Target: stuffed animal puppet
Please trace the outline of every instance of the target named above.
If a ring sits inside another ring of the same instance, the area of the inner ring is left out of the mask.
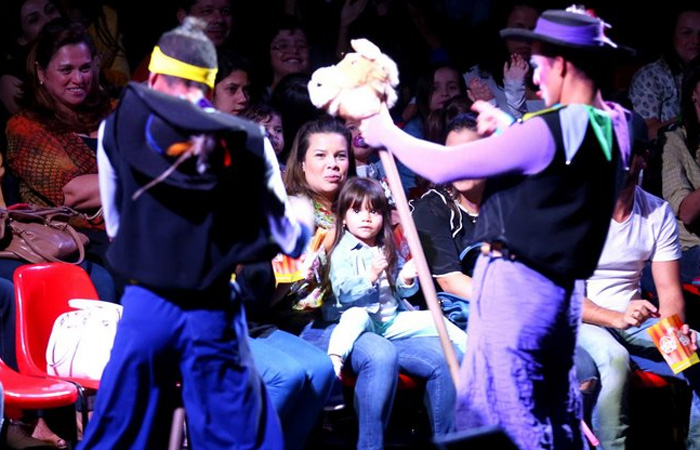
[[[325,110],[332,115],[339,115],[346,119],[362,119],[373,115],[379,112],[381,104],[385,103],[390,108],[395,104],[397,97],[395,88],[399,83],[397,66],[391,58],[381,52],[379,48],[367,39],[357,39],[351,41],[351,45],[355,52],[348,53],[337,65],[317,69],[313,74],[308,86],[311,101],[317,107]]]

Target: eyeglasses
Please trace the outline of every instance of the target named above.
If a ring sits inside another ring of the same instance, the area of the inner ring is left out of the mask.
[[[278,43],[274,43],[269,47],[273,51],[283,52],[281,53],[288,52],[293,50],[300,51],[308,51],[310,47],[307,43],[297,43],[282,42]]]

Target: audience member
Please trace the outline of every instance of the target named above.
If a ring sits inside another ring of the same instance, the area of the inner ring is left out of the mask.
[[[628,94],[634,110],[644,118],[647,124],[650,140],[656,139],[659,129],[674,122],[679,117],[682,78],[684,69],[691,60],[700,54],[700,10],[697,5],[678,10],[671,23],[663,36],[663,47],[661,57],[655,61],[640,68],[634,75],[631,81]]]
[[[536,96],[536,88],[532,85],[530,64],[531,46],[529,42],[515,38],[501,40],[495,39],[485,41],[495,44],[481,46],[476,50],[480,56],[477,64],[469,69],[463,76],[473,100],[482,100],[490,102],[514,117],[521,118],[525,113],[535,111],[544,107],[544,103]],[[510,8],[506,17],[505,24],[498,24],[495,30],[502,28],[520,28],[526,30],[533,30],[539,14],[539,10],[531,4],[516,1]]]
[[[124,46],[121,22],[117,10],[104,1],[84,0],[65,0],[67,16],[72,20],[82,22],[87,29],[97,50],[97,59],[104,85],[110,92],[110,96],[117,98],[123,87],[127,84],[131,77],[131,71]]]
[[[287,75],[281,79],[275,88],[269,101],[269,104],[279,111],[284,125],[283,131],[285,146],[281,159],[286,161],[295,137],[302,126],[309,121],[315,120],[324,115],[323,111],[315,107],[310,99],[308,91],[308,83],[310,80],[310,75],[305,73],[297,73]]]
[[[616,45],[603,35],[603,22],[578,6],[567,10],[547,10],[540,16],[534,31],[517,28],[502,29],[502,37],[532,40],[533,80],[539,87],[547,107],[560,106],[515,125],[512,117],[486,102],[477,102],[479,132],[497,135],[450,148],[411,137],[395,126],[387,109],[363,121],[360,129],[370,145],[384,145],[410,168],[434,182],[443,183],[465,178],[493,177],[487,181],[476,238],[487,243],[474,271],[478,286],[473,299],[481,306],[469,312],[469,345],[460,371],[457,425],[461,430],[482,426],[499,425],[520,448],[585,448],[580,422],[582,411],[574,364],[574,354],[580,313],[582,280],[592,274],[603,245],[623,168],[629,152],[626,111],[617,104],[603,101],[599,85],[607,65],[600,61],[616,53]]]
[[[207,36],[214,44],[217,49],[228,45],[232,29],[233,20],[232,13],[232,0],[177,0],[175,15],[178,23],[182,23],[185,17],[189,16],[196,17],[206,22],[206,26],[204,31]],[[132,75],[133,80],[141,82],[146,81],[149,75],[149,65],[152,54],[148,53],[135,69]]]
[[[415,96],[418,114],[403,127],[404,131],[412,136],[424,139],[425,133],[426,120],[432,112],[441,109],[447,101],[456,96],[466,94],[466,87],[458,69],[454,65],[441,63],[430,67],[419,77],[416,87]],[[409,199],[419,197],[427,188],[427,183],[421,182],[422,180],[417,178],[415,173],[408,168],[401,162],[397,160],[397,166],[406,195]]]
[[[468,258],[462,259],[461,255],[471,245],[475,243],[474,239],[480,204],[483,196],[485,179],[466,179],[435,187],[427,192],[418,200],[412,203],[413,207],[412,215],[432,275],[439,289],[467,300],[472,299],[472,273],[476,262],[475,253],[469,254]],[[458,115],[448,124],[445,145],[453,146],[479,139],[476,129],[476,119],[474,115]]]
[[[632,366],[634,362],[643,369],[663,375],[687,380],[693,390],[687,449],[700,449],[700,367],[694,365],[675,376],[651,339],[648,330],[660,320],[677,314],[685,324],[684,300],[679,273],[679,261],[681,257],[676,221],[669,204],[637,187],[639,173],[644,165],[646,145],[635,145],[633,151],[629,173],[616,203],[605,244],[596,269],[586,283],[586,294],[583,305],[583,323],[579,331],[578,342],[593,358],[601,375],[601,388],[593,410],[593,428],[604,450],[626,449],[629,422],[627,395]],[[658,307],[642,298],[639,287],[643,269],[649,260],[658,299]],[[684,325],[680,331],[696,346],[696,332]]]
[[[27,52],[36,39],[46,23],[63,15],[58,3],[54,0],[11,0],[9,10],[7,14],[9,24],[8,36],[12,39],[10,52],[6,57],[5,65],[0,76],[0,101],[3,107],[4,125],[6,120],[9,116],[18,112],[20,108],[17,102],[22,94],[22,83],[25,77]]]
[[[324,406],[333,383],[333,373],[331,363],[325,354],[314,346],[294,335],[278,329],[272,322],[270,315],[270,303],[273,299],[275,288],[275,279],[271,263],[268,261],[241,266],[236,274],[236,282],[240,288],[242,301],[247,301],[246,314],[250,337],[249,342],[255,364],[281,421],[286,449],[302,449]],[[266,104],[259,103],[243,111],[241,117],[251,120],[265,127],[265,134],[278,157],[283,145],[280,117],[274,109]],[[216,95],[213,102],[217,109],[227,112],[226,106],[216,102]],[[215,85],[215,92],[220,85],[224,81]],[[227,62],[227,66],[240,67]],[[231,79],[225,75],[224,80]]]
[[[28,77],[22,99],[23,110],[8,121],[6,133],[8,143],[7,162],[10,171],[18,178],[20,199],[26,203],[48,206],[65,205],[85,213],[85,217],[73,225],[90,238],[90,245],[86,248],[87,258],[101,264],[108,243],[101,214],[95,152],[99,122],[112,111],[112,104],[107,94],[100,86],[95,61],[95,49],[82,24],[59,19],[45,26],[28,58]]]
[[[700,237],[697,226],[700,215],[700,166],[698,149],[700,149],[700,57],[696,57],[689,66],[682,85],[680,102],[682,119],[677,127],[663,134],[664,142],[662,157],[662,195],[669,203],[678,223],[680,242],[683,253],[680,262],[681,282],[690,283],[700,275]]]
[[[284,150],[285,144],[284,128],[281,113],[274,107],[265,103],[255,103],[245,110],[241,115],[242,117],[253,121],[263,126],[276,154],[279,158]],[[280,160],[282,172],[284,170],[284,166]]]
[[[282,15],[273,19],[270,24],[270,30],[267,41],[268,47],[263,51],[267,52],[268,58],[263,64],[267,70],[266,89],[265,95],[269,98],[280,82],[284,77],[293,74],[310,74],[310,62],[309,58],[310,46],[301,22],[292,16]]]
[[[334,244],[330,251],[329,277],[335,300],[331,307],[340,312],[340,319],[330,338],[328,353],[333,363],[336,375],[340,378],[343,365],[357,338],[364,332],[376,333],[391,341],[423,336],[438,336],[431,311],[418,311],[403,302],[418,291],[416,265],[410,260],[406,261],[397,249],[391,222],[391,209],[380,183],[372,179],[356,177],[347,181],[340,192],[335,211],[335,222],[344,226],[335,228]],[[452,343],[464,354],[467,338],[465,332],[445,318],[445,326]]]
[[[247,107],[251,100],[251,66],[247,59],[230,49],[218,49],[217,52],[218,69],[216,77],[212,100],[213,104],[218,110],[235,115],[240,115]]]
[[[359,427],[357,449],[382,448],[384,440],[384,431],[388,424],[397,384],[399,370],[426,379],[427,404],[434,433],[441,434],[449,431],[453,428],[454,387],[438,338],[415,338],[392,342],[372,333],[363,333],[356,342],[348,358],[347,367],[358,375],[354,391],[354,403]],[[311,122],[300,129],[288,161],[285,177],[285,184],[290,194],[312,198],[315,204],[317,228],[331,229],[334,225],[333,204],[343,183],[348,176],[354,175],[354,165],[349,132],[340,122],[332,119],[320,119]],[[326,352],[331,332],[336,326],[337,316],[332,318],[334,308],[322,307],[323,318],[316,312],[294,310],[288,304],[305,295],[313,285],[305,282],[298,285],[303,288],[285,302],[280,302],[288,316],[280,322],[282,327],[290,327],[298,331],[302,327],[301,337]],[[326,261],[325,254],[322,250],[319,257],[322,262],[317,272],[322,273]]]
[[[167,447],[173,411],[179,397],[175,382],[182,381],[182,399],[188,415],[188,433],[193,447],[223,449],[238,447],[283,449],[279,421],[250,355],[243,307],[229,281],[237,263],[262,261],[279,251],[297,257],[306,243],[313,220],[310,212],[292,214],[285,197],[274,156],[259,128],[228,114],[213,111],[206,98],[215,85],[216,48],[203,32],[205,22],[187,17],[181,26],[163,34],[154,50],[148,87],[130,83],[116,111],[101,125],[99,149],[100,183],[108,231],[113,240],[109,253],[110,262],[126,279],[133,280],[122,296],[124,310],[96,400],[93,419],[89,423],[80,449],[150,449]],[[207,148],[184,149],[197,157],[196,164],[185,162],[163,178],[163,170],[174,164],[175,156],[162,151],[200,134],[206,129],[209,138],[190,142]],[[237,199],[238,207],[247,212],[245,222],[230,214],[230,193],[245,189],[247,195]],[[160,181],[148,190],[141,190],[153,180]],[[187,236],[173,246],[173,236]],[[305,218],[303,225],[294,216]]]

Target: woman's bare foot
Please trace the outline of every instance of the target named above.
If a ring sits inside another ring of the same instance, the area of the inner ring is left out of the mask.
[[[30,435],[32,426],[30,425],[19,422],[9,422],[7,429],[5,443],[0,443],[2,448],[9,448],[19,450],[33,448],[46,448],[46,442],[34,438]],[[7,447],[4,446],[6,443]]]
[[[39,417],[32,433],[31,437],[50,445],[60,449],[64,449],[68,447],[68,445],[66,441],[54,433],[48,426],[44,419],[40,418]]]

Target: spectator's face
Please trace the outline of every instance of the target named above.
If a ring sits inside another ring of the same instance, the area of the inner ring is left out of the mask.
[[[40,82],[50,95],[60,103],[70,108],[80,105],[88,95],[93,78],[93,60],[88,46],[84,43],[71,44],[60,47],[51,59],[46,68],[38,68],[38,76]]]
[[[349,232],[361,241],[370,246],[376,245],[376,238],[382,230],[383,226],[383,219],[382,212],[372,208],[366,199],[361,205],[354,205],[346,211],[343,222]]]
[[[530,30],[534,30],[539,15],[536,9],[529,6],[523,5],[519,5],[514,7],[508,18],[506,25],[506,28],[520,28]],[[518,53],[527,61],[530,59],[531,53],[531,43],[522,41],[515,39],[506,39],[505,43],[509,54]]]
[[[285,143],[283,130],[282,119],[279,114],[272,114],[269,118],[261,123],[264,127],[276,154],[279,155],[283,151]]]
[[[309,45],[304,32],[299,29],[294,30],[281,30],[273,39],[270,46],[270,61],[273,73],[277,79],[281,78],[289,74],[308,72],[309,64]]]
[[[346,125],[352,136],[352,144],[355,160],[357,165],[367,164],[370,156],[374,153],[375,149],[364,143],[364,139],[361,139],[361,134],[359,126],[359,121],[353,120],[347,120]]]
[[[479,134],[476,131],[465,128],[464,129],[454,130],[447,135],[445,145],[449,146],[453,146],[462,144],[476,140],[480,138]],[[459,180],[452,183],[452,186],[459,192],[465,194],[473,191],[479,189],[483,190],[485,179],[466,179],[464,180]]]
[[[199,18],[207,22],[205,33],[217,47],[223,44],[227,40],[232,28],[232,15],[231,11],[230,0],[198,0],[191,8],[189,14]],[[182,15],[181,21],[185,18]]]
[[[304,161],[302,165],[306,182],[313,192],[331,201],[335,199],[341,187],[346,180],[349,167],[349,150],[345,136],[337,133],[316,133],[309,136],[309,146],[305,153]]]
[[[433,81],[429,103],[429,108],[431,112],[443,107],[446,101],[457,95],[461,94],[459,80],[460,74],[453,69],[448,67],[439,68],[434,74]]]
[[[225,78],[215,85],[213,100],[214,105],[218,110],[235,115],[239,114],[249,105],[249,78],[247,72],[240,70],[234,70]]]
[[[48,22],[61,16],[60,12],[52,2],[48,0],[27,0],[22,6],[20,12],[21,35],[19,36],[17,41],[19,45],[25,46],[31,43],[36,39],[44,25]]]
[[[683,62],[687,63],[700,54],[700,12],[688,11],[679,15],[675,28],[673,41],[676,51]]]

